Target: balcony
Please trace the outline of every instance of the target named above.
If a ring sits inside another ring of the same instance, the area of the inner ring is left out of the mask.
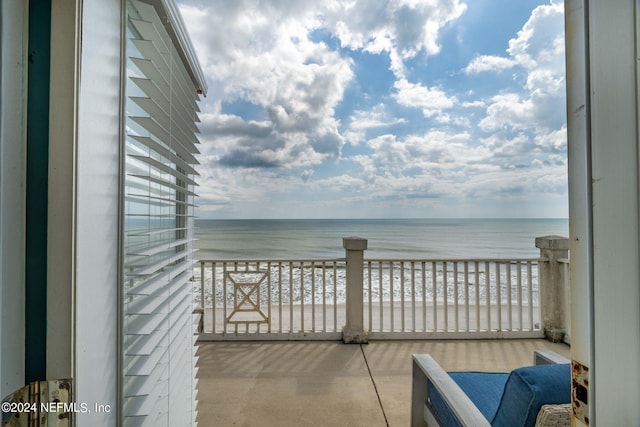
[[[570,350],[568,345],[541,339],[514,339],[510,340],[430,340],[408,341],[372,341],[367,345],[344,345],[337,341],[293,342],[205,342],[199,344],[198,425],[211,426],[308,426],[406,426],[410,424],[411,379],[411,353],[430,353],[448,370],[509,371],[517,367],[532,363],[533,350],[550,349],[568,358]]]
[[[566,239],[549,236],[535,240],[541,256],[535,259],[380,260],[363,258],[367,242],[344,240],[345,258],[328,260],[201,260],[197,274],[201,309],[204,315],[199,339],[198,408],[200,425],[408,425],[410,415],[411,353],[430,353],[448,370],[509,371],[516,367],[530,364],[534,349],[551,349],[569,358],[569,346],[559,341],[571,339],[566,306],[568,287],[569,265]]]

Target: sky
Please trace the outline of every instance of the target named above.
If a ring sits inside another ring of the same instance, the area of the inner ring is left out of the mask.
[[[200,172],[196,215],[201,218],[463,218],[540,217],[563,218],[568,217],[563,2],[556,0],[337,0],[315,1],[284,0],[177,0],[207,81],[209,91],[200,104]]]

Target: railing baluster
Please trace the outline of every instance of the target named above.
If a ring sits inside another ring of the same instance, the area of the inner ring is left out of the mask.
[[[223,294],[223,330],[225,333],[228,332],[227,327],[228,329],[227,318],[227,282],[226,278],[227,266],[227,262],[223,263],[223,276],[222,280]]]
[[[249,262],[245,262],[244,271],[248,271],[249,269]],[[247,323],[244,324],[245,328],[245,333],[248,333],[249,331],[249,324]],[[236,333],[238,333],[238,325],[236,325]],[[234,303],[234,307],[237,307],[237,303]],[[234,291],[234,296],[238,296],[237,295]],[[235,292],[235,289],[234,290]]]
[[[458,262],[454,261],[453,264],[454,288],[454,310],[455,316],[454,329],[457,333],[460,329],[459,328],[459,289],[458,266]]]
[[[372,265],[371,261],[367,261],[368,281],[368,330],[372,332],[372,315],[373,311],[372,306]]]
[[[202,315],[204,319],[205,297],[205,267],[204,262],[200,262],[200,307],[202,310]]]
[[[495,262],[496,286],[496,293],[497,315],[497,330],[502,330],[502,310],[501,275],[500,262]]]
[[[437,289],[436,265],[435,260],[431,264],[432,285],[433,305],[433,330],[437,332],[438,328],[437,326],[438,322],[437,320],[438,316],[437,297],[438,294]]]
[[[490,276],[491,272],[490,271],[490,263],[485,261],[485,283],[486,293],[485,297],[487,312],[487,321],[488,331],[492,331],[491,312],[491,295]]]
[[[294,320],[293,316],[294,312],[294,307],[293,300],[294,302],[293,285],[293,262],[291,261],[287,264],[289,264],[289,307],[290,305],[289,313],[290,317],[289,322],[289,331],[290,333],[294,332]]]
[[[323,325],[322,332],[327,332],[326,319],[327,315],[326,308],[326,263],[324,260],[322,263],[322,301],[323,321]]]
[[[426,262],[422,261],[421,264],[421,271],[422,293],[422,307],[423,327],[423,331],[427,333],[426,310],[426,293],[427,295],[426,288]]]
[[[315,276],[315,265],[314,261],[311,261],[310,267],[311,275],[311,304],[312,316],[311,331],[315,333]]]
[[[448,307],[448,286],[447,269],[447,265],[446,261],[441,262],[442,274],[443,293],[444,319],[444,330],[447,331],[449,330]]]
[[[474,273],[475,279],[474,284],[476,305],[475,303],[476,321],[476,331],[481,331],[481,321],[480,312],[481,308],[480,303],[480,288],[479,284],[480,280],[479,275],[479,264],[478,260],[474,264],[475,269]]]
[[[234,302],[234,307],[236,306],[237,302],[237,296],[236,292],[233,292]],[[234,324],[235,334],[238,334],[238,323]],[[238,262],[235,262],[234,265],[234,271],[238,271]]]
[[[401,331],[405,333],[405,286],[404,267],[404,263],[402,260],[400,264],[401,288],[400,293],[401,299]]]
[[[260,267],[260,263],[259,261],[255,263],[255,267],[253,267],[249,262],[245,267],[245,271],[259,271]],[[255,292],[256,293],[257,301],[260,301],[260,287],[258,287]],[[256,333],[260,333],[261,323],[256,323],[255,326]],[[249,323],[245,323],[245,329],[246,333],[249,333]]]
[[[300,275],[300,313],[301,317],[300,322],[300,332],[304,332],[304,261],[300,261],[300,269],[299,267]]]
[[[379,260],[378,265],[378,281],[379,297],[380,327],[380,331],[384,331],[384,326],[383,321],[384,317],[383,296],[383,262]]]
[[[416,324],[415,320],[416,316],[416,304],[415,295],[416,291],[415,286],[415,262],[411,261],[411,293],[412,315],[411,314],[412,321],[412,332],[416,332]]]
[[[469,300],[469,271],[468,264],[469,264],[466,260],[464,263],[464,278],[465,300],[465,320],[466,324],[465,331],[468,332],[470,331],[470,323]]]
[[[523,291],[522,270],[522,265],[520,261],[517,261],[517,281],[518,285],[517,292],[518,306],[518,310],[519,330],[523,331],[525,329],[523,323],[523,297],[522,293]]]
[[[528,289],[529,295],[528,294],[529,303],[529,310],[530,326],[530,330],[533,330],[535,327],[535,321],[533,315],[533,302],[532,269],[532,264],[529,260],[527,263]]]
[[[333,263],[333,332],[338,332],[338,283],[337,285],[338,279],[338,268],[335,260]]]
[[[271,323],[272,316],[272,301],[271,272],[272,268],[271,267],[271,263],[270,260],[267,264],[267,270],[268,274],[267,279],[267,291],[268,295],[267,300],[267,304],[268,317],[270,321],[267,324],[267,330],[270,334],[272,331],[272,321]]]
[[[508,261],[506,265],[507,288],[508,310],[508,330],[513,330],[512,307],[512,288],[511,265],[511,261]]]
[[[394,301],[393,268],[393,262],[392,260],[389,264],[390,287],[390,331],[394,331],[395,330],[394,319],[394,310],[395,312]]]
[[[217,308],[216,284],[216,274],[217,264],[214,262],[211,263],[212,273],[212,331],[213,333],[217,332],[216,324]],[[206,321],[206,316],[205,319]],[[205,325],[206,327],[206,322]]]
[[[282,285],[283,287],[282,278],[282,262],[278,262],[278,278],[279,300],[279,332],[281,333],[283,332],[282,327],[283,316]]]

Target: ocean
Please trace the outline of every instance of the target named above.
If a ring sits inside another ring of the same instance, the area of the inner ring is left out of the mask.
[[[568,219],[269,219],[247,220],[219,220],[199,219],[195,221],[196,258],[209,260],[284,259],[327,259],[344,257],[342,238],[355,236],[368,239],[368,248],[365,252],[365,258],[403,259],[484,258],[531,258],[540,255],[534,244],[536,237],[551,235],[568,236]]]

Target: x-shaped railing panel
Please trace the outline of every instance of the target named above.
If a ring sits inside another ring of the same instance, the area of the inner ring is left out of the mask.
[[[244,271],[240,272],[225,272],[225,278],[234,286],[234,308],[227,318],[227,323],[268,323],[270,318],[260,309],[260,287],[270,274],[268,272],[260,271]],[[247,281],[247,277],[255,277],[254,281]],[[256,316],[245,315],[255,312]]]

